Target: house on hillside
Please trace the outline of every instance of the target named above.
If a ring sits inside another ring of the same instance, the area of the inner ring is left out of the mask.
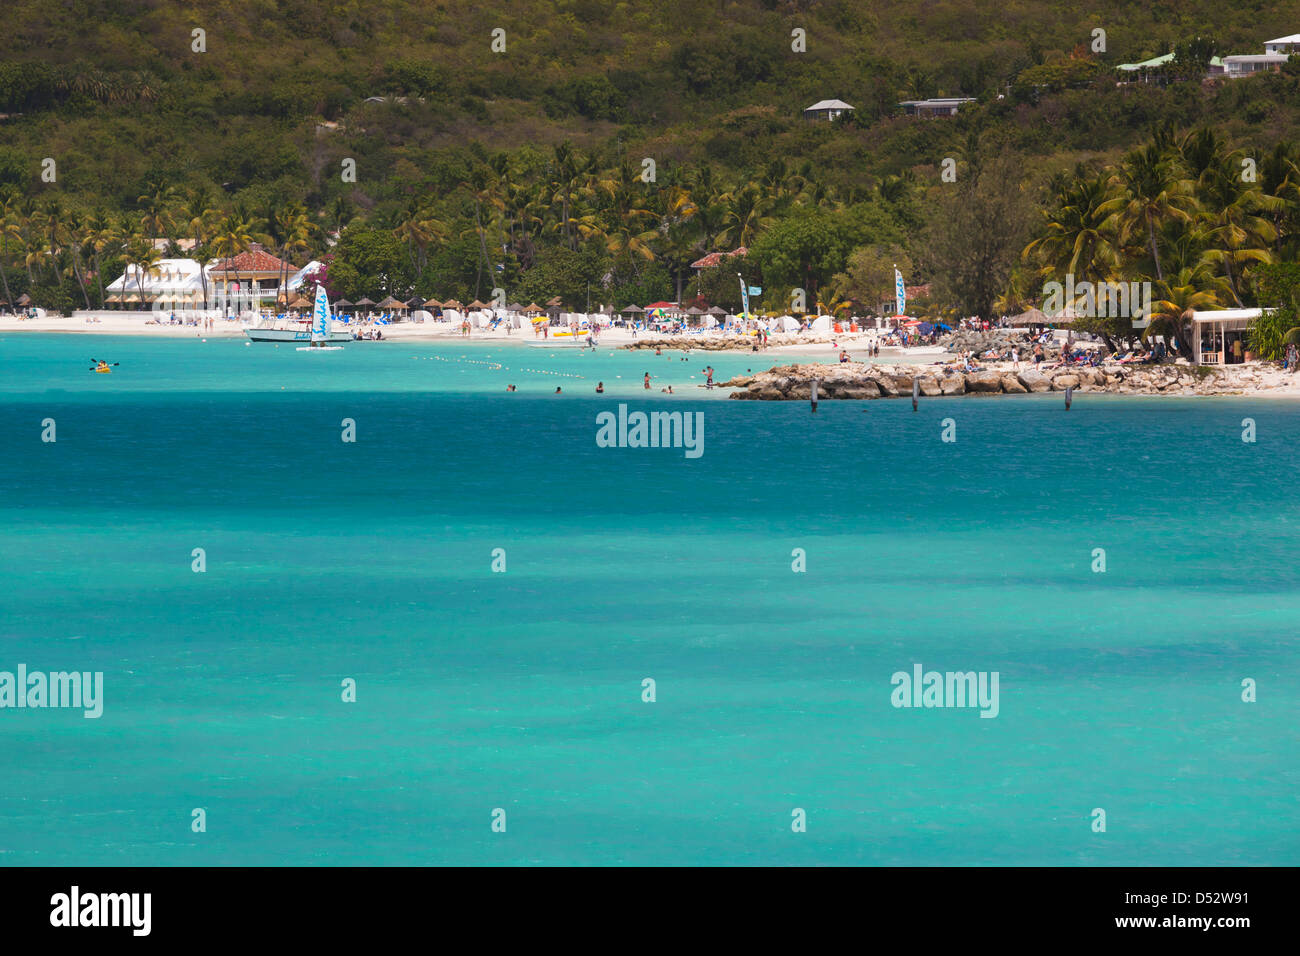
[[[1283,54],[1300,53],[1300,34],[1295,34],[1265,42],[1265,54]]]
[[[1175,57],[1174,52],[1169,53],[1146,60],[1134,63],[1120,64],[1115,69],[1125,75],[1119,82],[1163,83],[1167,81],[1167,75],[1160,69],[1173,64]],[[1226,72],[1223,58],[1215,56],[1210,59],[1207,72],[1207,77],[1221,76]]]
[[[941,97],[921,100],[905,101],[899,103],[906,115],[927,117],[954,116],[962,105],[975,102],[975,97]]]
[[[810,121],[832,121],[847,113],[853,112],[855,108],[841,100],[835,99],[828,99],[817,102],[803,111],[804,118]]]
[[[1289,58],[1289,54],[1249,54],[1247,55],[1232,55],[1224,57],[1224,75],[1229,78],[1236,78],[1261,72],[1270,71],[1277,72]]]

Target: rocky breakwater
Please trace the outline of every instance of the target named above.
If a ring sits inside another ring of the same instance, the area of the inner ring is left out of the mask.
[[[655,336],[641,337],[620,347],[624,349],[633,350],[657,349],[672,350],[695,350],[708,351],[739,350],[752,351],[757,343],[757,337],[750,335],[719,334],[696,336]],[[871,338],[870,333],[771,333],[766,344],[768,348],[796,345],[837,345],[846,346],[858,341]]]
[[[753,375],[739,376],[719,384],[734,389],[729,398],[755,400],[810,400],[812,381],[817,380],[819,400],[911,397],[915,381],[922,396],[1024,394],[1073,389],[1083,392],[1108,392],[1117,394],[1228,395],[1261,392],[1300,391],[1300,381],[1271,363],[1225,367],[1198,367],[1185,364],[1142,366],[1111,364],[1099,367],[1041,369],[1023,366],[1017,371],[1010,364],[994,365],[969,373],[939,366],[905,366],[853,363],[785,365]]]

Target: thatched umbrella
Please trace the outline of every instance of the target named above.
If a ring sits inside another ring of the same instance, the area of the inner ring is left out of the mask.
[[[405,310],[409,307],[405,303],[390,295],[377,305],[383,309]]]
[[[453,298],[444,302],[442,307],[445,309],[458,310],[464,308],[460,302]]]
[[[511,304],[506,307],[508,311],[516,313],[524,312],[525,308],[522,304],[515,303]]]
[[[631,305],[620,310],[622,313],[631,314],[641,314],[646,311],[642,308],[635,305]]]
[[[408,308],[413,309],[419,309],[423,307],[424,301],[419,297],[413,297],[405,303]]]
[[[476,299],[466,307],[471,310],[481,310],[490,308],[487,304]]]
[[[440,309],[444,308],[444,304],[433,298],[431,298],[423,303],[423,307],[429,309]]]
[[[715,305],[709,308],[706,312],[706,314],[717,316],[724,316],[728,313],[725,310]]]
[[[1026,311],[1008,319],[1008,323],[1012,326],[1022,326],[1043,325],[1047,324],[1049,320],[1045,313],[1038,309],[1032,307]]]
[[[534,302],[531,303],[523,310],[525,314],[541,314],[544,310]]]
[[[376,303],[367,297],[363,297],[355,303],[357,308],[375,307]]]
[[[23,293],[18,299],[16,304],[23,307],[31,306],[32,300],[27,293]]]
[[[333,303],[333,310],[340,311],[349,310],[355,308],[355,304],[343,298],[341,298]]]
[[[308,309],[313,307],[314,303],[303,296],[299,296],[290,303],[288,308],[296,310]]]

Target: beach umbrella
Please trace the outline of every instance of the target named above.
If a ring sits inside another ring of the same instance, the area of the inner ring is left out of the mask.
[[[463,308],[462,304],[457,300],[453,298],[444,302],[442,307],[445,309],[459,310]]]
[[[379,308],[388,309],[406,309],[407,307],[405,303],[390,295],[379,303]]]
[[[22,306],[26,306],[30,305],[32,301],[30,297],[27,293],[23,293],[18,299],[16,304]],[[135,300],[138,301],[138,296]]]
[[[408,308],[415,309],[420,309],[424,303],[420,297],[413,297],[405,303]]]
[[[716,305],[711,307],[707,310],[707,314],[715,316],[722,316],[728,314],[722,309]]]
[[[482,310],[488,308],[488,305],[476,299],[467,306],[468,309],[473,310]]]
[[[1026,311],[1017,315],[1011,317],[1007,322],[1012,326],[1021,326],[1042,325],[1047,324],[1048,318],[1045,313],[1036,308],[1031,308]]]
[[[528,314],[535,314],[544,311],[534,302],[528,305],[523,311]]]
[[[634,314],[641,314],[646,311],[637,305],[631,305],[621,310],[623,313]]]
[[[363,297],[356,302],[356,307],[360,308],[367,307],[372,307],[376,305],[375,302],[367,297]]]
[[[422,303],[424,308],[429,309],[443,309],[444,304],[435,299],[432,298]]]
[[[354,303],[349,301],[344,298],[340,298],[334,302],[333,307],[336,310],[351,309],[355,307]]]

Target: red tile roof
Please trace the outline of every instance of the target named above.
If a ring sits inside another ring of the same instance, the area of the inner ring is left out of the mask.
[[[716,267],[721,263],[724,258],[729,258],[747,255],[747,247],[741,246],[729,253],[723,252],[718,252],[710,253],[692,263],[691,267],[695,269],[700,269]]]
[[[237,273],[244,275],[259,273],[277,275],[287,266],[284,261],[256,246],[251,249],[227,260],[221,260],[213,267],[213,271]],[[297,270],[291,264],[287,264],[291,273]]]

